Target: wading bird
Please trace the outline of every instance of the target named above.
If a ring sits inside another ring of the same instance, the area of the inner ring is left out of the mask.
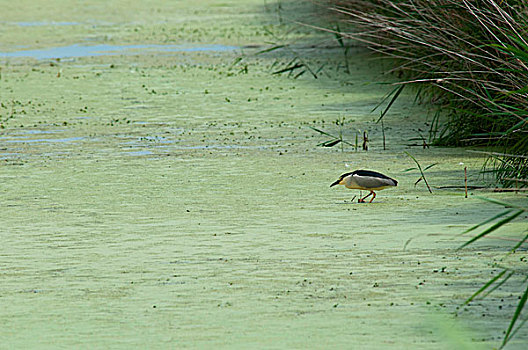
[[[335,182],[330,185],[330,187],[337,185],[345,185],[345,187],[352,189],[367,190],[371,192],[364,197],[359,199],[357,202],[364,203],[366,198],[373,195],[369,203],[371,203],[376,196],[375,191],[381,190],[387,187],[397,186],[397,181],[383,174],[374,171],[366,170],[355,170],[355,171],[343,174]]]

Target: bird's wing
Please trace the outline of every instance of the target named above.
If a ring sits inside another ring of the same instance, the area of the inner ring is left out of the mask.
[[[360,186],[366,188],[372,189],[389,186],[396,186],[396,184],[394,180],[390,178],[384,177],[364,176],[360,176],[355,174],[354,177],[355,182]]]

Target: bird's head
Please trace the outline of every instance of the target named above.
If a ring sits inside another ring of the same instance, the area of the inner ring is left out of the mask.
[[[345,176],[349,175],[349,173],[345,174],[344,174],[340,176],[338,180],[337,180],[329,186],[332,187],[336,185],[343,184],[343,182],[342,182]]]
[[[333,183],[329,186],[332,187],[339,184],[341,181],[341,179],[336,180],[334,183]]]

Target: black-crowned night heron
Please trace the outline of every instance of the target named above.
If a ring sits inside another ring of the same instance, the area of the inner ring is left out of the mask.
[[[367,190],[371,192],[364,197],[357,200],[362,204],[368,196],[373,195],[373,196],[369,202],[370,204],[376,196],[374,191],[381,190],[388,187],[397,186],[397,181],[383,174],[374,171],[366,170],[355,170],[355,171],[343,174],[335,182],[330,185],[330,187],[337,185],[345,185],[345,187],[352,189]]]

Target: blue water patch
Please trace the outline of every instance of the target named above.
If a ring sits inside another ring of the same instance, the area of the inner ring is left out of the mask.
[[[5,140],[2,142],[11,143],[53,143],[57,142],[61,143],[66,142],[72,142],[79,141],[84,139],[84,137],[71,137],[73,138],[53,139],[23,139],[9,140]]]
[[[68,26],[79,25],[79,23],[77,22],[49,22],[34,21],[30,22],[14,22],[15,25],[27,27],[34,26]]]
[[[23,154],[19,153],[0,153],[0,159],[15,158],[17,158],[21,156]]]
[[[15,133],[18,135],[35,134],[51,134],[63,132],[65,130],[26,130]]]
[[[131,155],[137,156],[144,155],[151,155],[154,153],[152,152],[147,150],[143,150],[141,151],[135,151],[125,152],[126,154]]]
[[[98,56],[111,55],[121,55],[119,54],[129,55],[160,52],[189,52],[212,51],[216,52],[225,51],[232,51],[239,48],[235,46],[215,45],[195,46],[173,45],[109,45],[105,44],[95,45],[88,45],[74,44],[69,46],[57,47],[33,50],[23,50],[11,52],[0,52],[0,57],[6,58],[9,57],[29,57],[37,59],[49,59]]]

